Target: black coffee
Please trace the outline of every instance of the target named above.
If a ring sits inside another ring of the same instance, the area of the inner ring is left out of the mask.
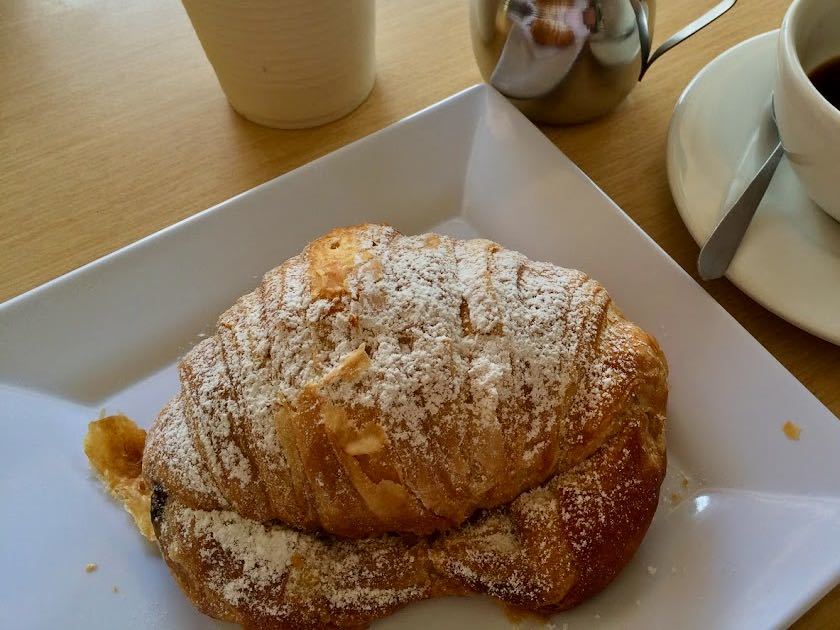
[[[840,57],[837,57],[822,64],[809,73],[809,77],[816,88],[834,107],[840,110]]]

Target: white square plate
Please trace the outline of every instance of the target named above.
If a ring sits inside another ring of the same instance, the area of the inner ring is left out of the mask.
[[[178,387],[174,362],[236,297],[252,289],[259,275],[299,251],[307,241],[335,226],[366,221],[389,222],[407,234],[433,229],[461,236],[482,235],[537,258],[581,269],[603,282],[627,315],[658,336],[672,367],[668,437],[669,475],[653,526],[634,560],[604,593],[553,621],[571,627],[764,627],[788,624],[840,580],[840,423],[511,105],[490,89],[479,85],[384,130],[141,241],[0,306],[0,417],[5,437],[0,443],[0,557],[5,568],[0,585],[0,628],[204,628],[215,623],[197,613],[179,591],[153,547],[142,540],[124,512],[104,495],[89,471],[81,446],[87,422],[104,410],[124,412],[146,426]],[[503,628],[510,622],[489,599],[450,599],[413,605],[376,626],[382,628]],[[789,441],[780,429],[787,419],[803,427],[800,442]],[[100,565],[94,574],[83,571],[89,561]]]

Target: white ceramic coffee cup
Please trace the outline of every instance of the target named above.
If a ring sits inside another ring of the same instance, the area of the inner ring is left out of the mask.
[[[374,34],[375,28],[375,0],[181,0],[231,106],[246,118],[263,125],[282,128],[298,128],[316,126],[339,118],[356,108],[370,94],[375,74]]]
[[[774,94],[776,118],[786,155],[811,199],[840,222],[840,112],[820,94],[808,77],[809,73],[825,62],[840,56],[840,0],[795,0],[787,11],[781,28],[778,45],[778,71]]]

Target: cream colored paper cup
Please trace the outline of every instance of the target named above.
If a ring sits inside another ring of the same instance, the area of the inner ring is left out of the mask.
[[[266,126],[282,128],[300,128],[320,125],[342,117],[362,103],[371,91],[375,75],[375,0],[182,0],[205,52],[232,107],[247,119]]]

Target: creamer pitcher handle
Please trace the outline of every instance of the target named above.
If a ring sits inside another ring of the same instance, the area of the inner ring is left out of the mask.
[[[642,64],[639,79],[641,79],[653,63],[661,56],[680,43],[701,30],[726,13],[736,4],[737,0],[724,0],[670,37],[651,54],[651,40],[647,4],[645,0],[630,0],[635,12],[641,47]]]

